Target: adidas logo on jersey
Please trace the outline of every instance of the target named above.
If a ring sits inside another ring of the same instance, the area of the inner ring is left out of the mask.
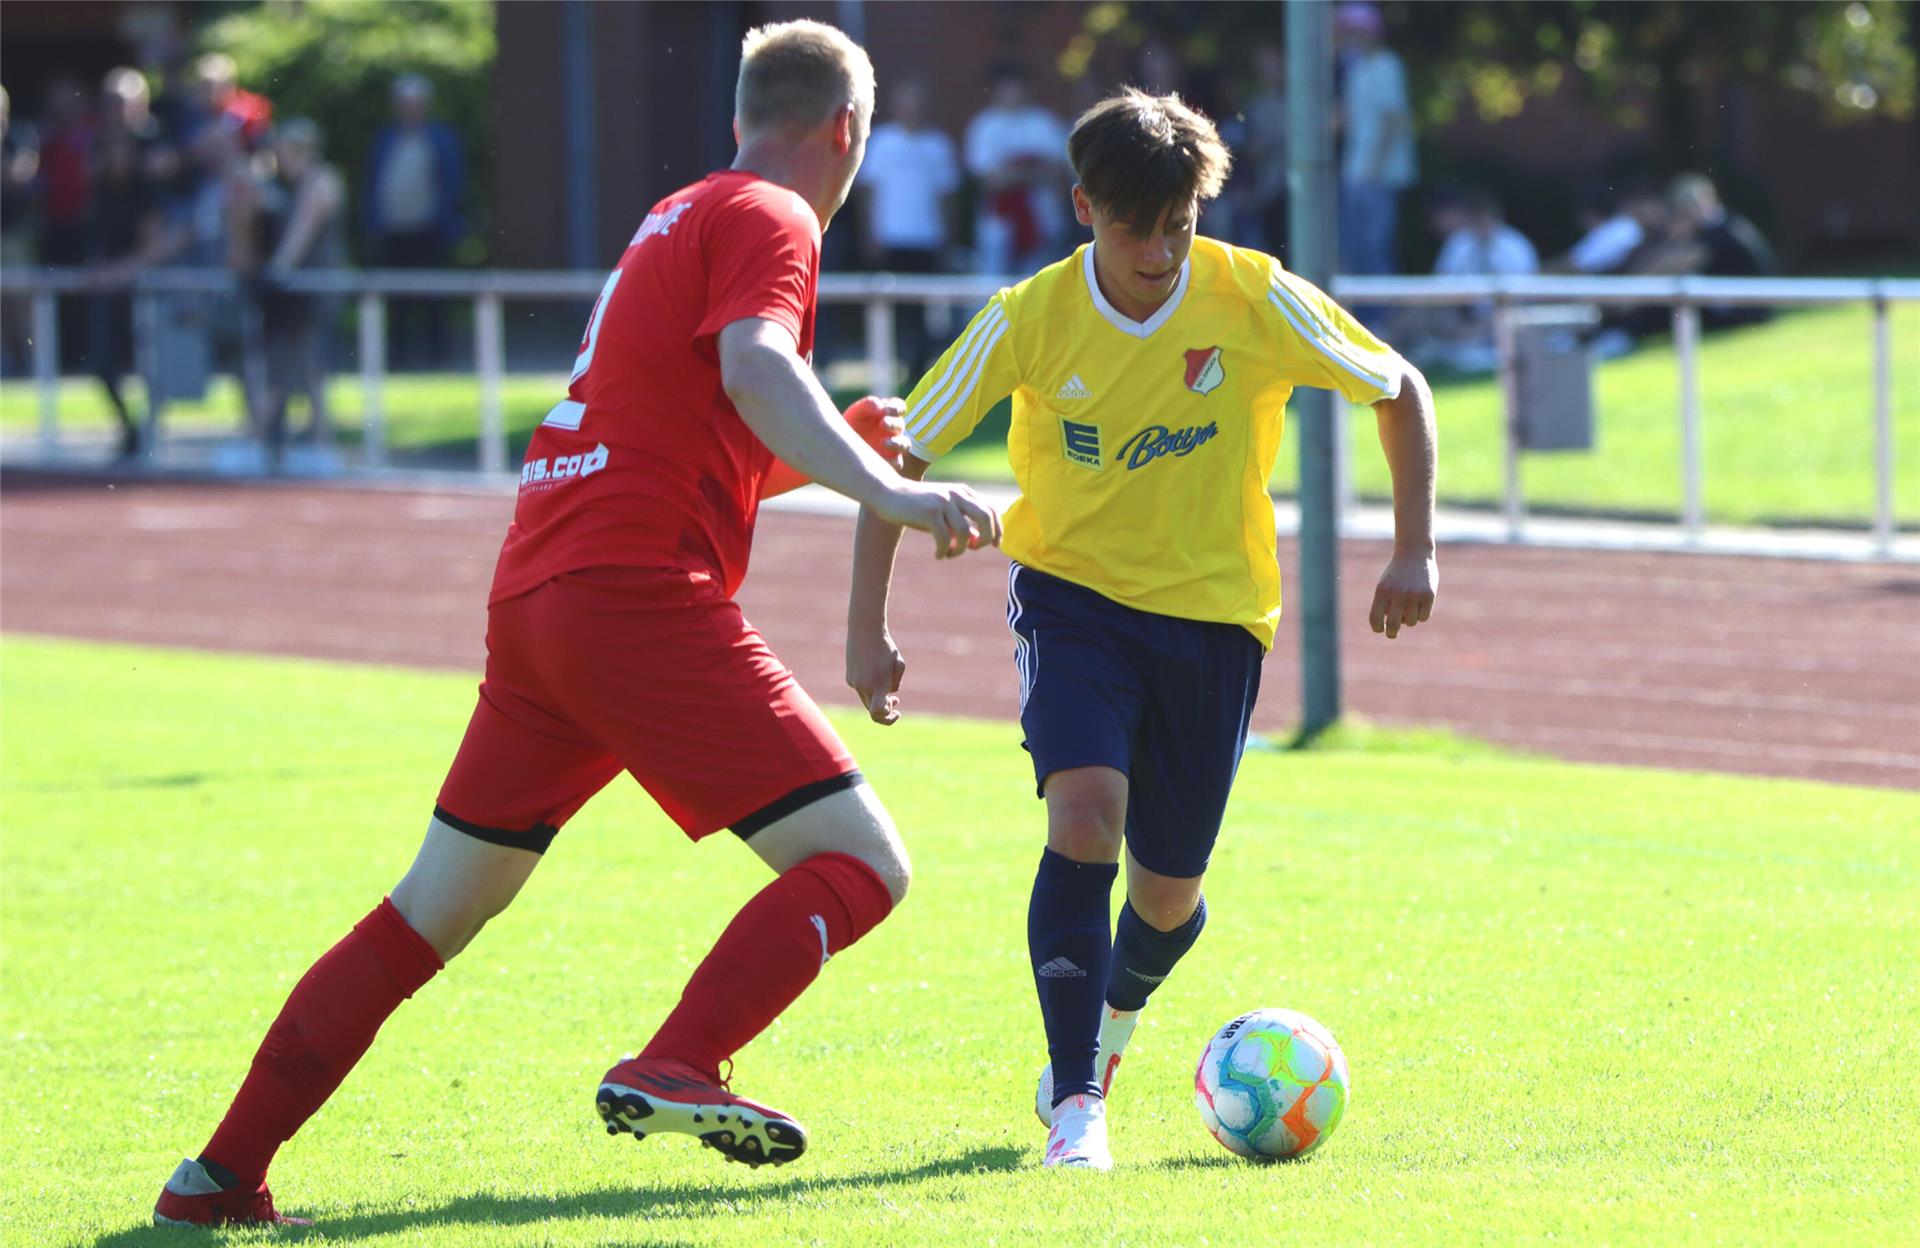
[[[1036,973],[1042,978],[1084,978],[1088,973],[1065,957],[1056,957],[1038,968]]]
[[[1056,393],[1056,398],[1064,400],[1071,400],[1090,399],[1093,395],[1076,372]]]

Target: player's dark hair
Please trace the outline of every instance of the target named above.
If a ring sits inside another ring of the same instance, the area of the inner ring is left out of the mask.
[[[1104,215],[1142,233],[1149,230],[1167,208],[1194,200],[1207,201],[1218,197],[1230,169],[1233,157],[1210,120],[1173,94],[1158,96],[1128,87],[1088,109],[1075,124],[1068,141],[1068,158],[1086,195]]]

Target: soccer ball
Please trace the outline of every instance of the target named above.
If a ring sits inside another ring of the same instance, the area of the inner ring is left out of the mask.
[[[1275,1159],[1300,1157],[1315,1150],[1334,1130],[1342,1117],[1350,1091],[1347,1060],[1332,1036],[1319,1022],[1293,1010],[1272,1008],[1241,1015],[1221,1028],[1204,1047],[1195,1073],[1195,1100],[1207,1130],[1227,1149],[1242,1156]]]

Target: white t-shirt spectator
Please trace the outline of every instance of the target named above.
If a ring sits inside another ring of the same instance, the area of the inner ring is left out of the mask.
[[[1603,221],[1578,241],[1567,256],[1574,268],[1585,273],[1612,273],[1621,270],[1629,257],[1645,239],[1644,229],[1635,218],[1622,214]]]
[[[1346,126],[1346,144],[1341,170],[1343,181],[1353,185],[1403,189],[1415,182],[1416,170],[1409,101],[1405,73],[1399,57],[1383,46],[1355,57],[1347,68],[1343,97]],[[1375,157],[1389,124],[1394,125],[1394,134],[1376,168]]]
[[[1538,273],[1539,265],[1536,249],[1519,231],[1503,223],[1486,236],[1469,229],[1455,230],[1445,239],[1434,267],[1434,274],[1444,276],[1517,276]]]
[[[1047,110],[1036,105],[1014,110],[989,108],[976,115],[969,124],[965,137],[966,168],[975,176],[985,178],[1021,158],[1037,158],[1055,161],[1063,160],[1068,132],[1063,124]]]
[[[894,122],[875,127],[857,180],[870,189],[871,230],[875,244],[888,249],[938,250],[946,246],[946,224],[941,201],[959,185],[959,170],[954,143],[943,132],[930,127],[911,132]]]

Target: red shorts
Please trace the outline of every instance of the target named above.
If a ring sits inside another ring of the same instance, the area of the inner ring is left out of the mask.
[[[436,815],[456,828],[499,843],[543,850],[559,827],[618,773],[628,771],[693,840],[729,826],[743,837],[820,797],[860,782],[853,759],[820,711],[732,600],[713,582],[673,570],[602,568],[566,574],[490,607],[485,675],[476,709],[438,799]]]

